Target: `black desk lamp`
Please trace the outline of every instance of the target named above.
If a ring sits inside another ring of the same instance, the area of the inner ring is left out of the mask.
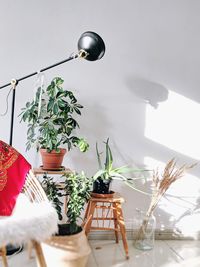
[[[66,59],[49,66],[41,69],[39,72],[43,72],[57,66],[76,58],[83,58],[89,61],[93,61],[98,60],[102,58],[105,52],[105,46],[104,42],[100,36],[97,33],[88,31],[84,33],[83,33],[79,39],[78,42],[78,53],[72,55]],[[0,90],[8,86],[12,86],[13,89],[12,94],[12,102],[11,115],[10,136],[9,144],[12,145],[13,133],[14,114],[15,102],[15,91],[17,84],[21,81],[38,74],[38,72],[34,72],[18,79],[12,79],[11,82],[6,84],[2,86],[0,86]]]

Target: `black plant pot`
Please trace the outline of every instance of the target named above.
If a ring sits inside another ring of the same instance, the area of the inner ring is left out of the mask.
[[[77,225],[78,224],[73,223],[75,224],[70,223],[72,224],[68,223],[64,223],[66,224],[58,224],[58,235],[62,236],[76,234],[82,231],[82,227]]]
[[[109,180],[103,180],[100,178],[99,178],[95,180],[93,184],[93,193],[104,194],[108,194],[110,193],[110,189],[111,179]]]

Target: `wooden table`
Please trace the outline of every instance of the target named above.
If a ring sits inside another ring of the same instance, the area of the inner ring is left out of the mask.
[[[63,167],[61,170],[45,170],[41,168],[43,167],[38,167],[40,168],[33,168],[33,171],[35,175],[49,174],[62,175],[66,173],[70,173],[73,171],[68,168]]]

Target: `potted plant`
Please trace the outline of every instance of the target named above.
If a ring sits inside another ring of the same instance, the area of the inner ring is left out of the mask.
[[[124,175],[125,173],[149,171],[150,170],[138,169],[134,169],[127,166],[116,167],[118,168],[113,167],[113,157],[111,149],[109,145],[109,138],[104,142],[105,146],[105,162],[103,166],[101,158],[102,154],[103,153],[100,153],[98,148],[98,144],[96,142],[96,151],[99,168],[99,169],[93,177],[93,195],[96,194],[111,194],[115,192],[110,191],[110,186],[111,182],[113,179],[117,179],[122,181],[127,185],[134,189],[135,190],[145,194],[148,194],[140,190],[135,187],[133,182],[135,178],[128,178]],[[141,178],[144,179],[144,177]]]
[[[53,204],[57,212],[59,220],[63,220],[62,211],[63,202],[61,201],[61,197],[65,196],[64,195],[61,188],[59,188],[57,184],[52,177],[47,176],[47,174],[44,174],[43,177],[43,181],[42,179],[41,184],[48,198]]]
[[[74,172],[63,174],[63,176],[65,179],[65,191],[68,196],[67,211],[67,215],[68,219],[66,223],[62,224],[58,224],[59,231],[58,235],[51,237],[51,239],[46,241],[42,246],[43,247],[44,255],[49,255],[46,257],[47,265],[49,267],[59,266],[74,267],[82,267],[86,266],[88,257],[91,251],[88,242],[84,229],[81,224],[81,213],[83,209],[85,204],[90,197],[91,185],[91,179],[87,178],[83,172],[80,174]],[[58,204],[59,208],[57,208],[58,214],[60,214],[61,208],[61,203],[57,199],[58,195],[55,190],[55,183],[51,179],[46,182],[44,182],[45,188],[49,190],[46,191],[49,199],[53,200],[56,205]],[[49,182],[51,183],[51,187],[53,186],[53,190],[48,187],[47,184],[50,185]]]
[[[46,159],[42,159],[44,169],[59,169],[62,163],[63,156],[66,152],[66,149],[60,147],[67,145],[68,152],[73,146],[79,148],[81,152],[86,152],[89,146],[85,140],[74,135],[74,130],[80,127],[76,119],[76,115],[82,115],[80,110],[84,107],[78,103],[73,93],[73,92],[63,89],[64,80],[59,77],[55,77],[47,87],[46,89],[39,87],[37,90],[34,98],[31,102],[27,102],[20,115],[21,117],[21,121],[28,123],[27,138],[27,151],[34,145],[36,146],[37,150],[41,151],[42,158],[47,155],[49,157],[53,159],[53,166]],[[60,153],[62,158],[58,160],[58,166],[54,162]]]

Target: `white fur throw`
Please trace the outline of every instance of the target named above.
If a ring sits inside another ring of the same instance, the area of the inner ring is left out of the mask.
[[[58,217],[56,211],[49,202],[44,201],[40,203],[31,203],[25,195],[21,194],[18,197],[16,205],[12,215],[7,217],[0,217],[0,246],[10,244],[21,244],[31,240],[41,241],[46,239],[53,234],[57,232],[57,227]]]

